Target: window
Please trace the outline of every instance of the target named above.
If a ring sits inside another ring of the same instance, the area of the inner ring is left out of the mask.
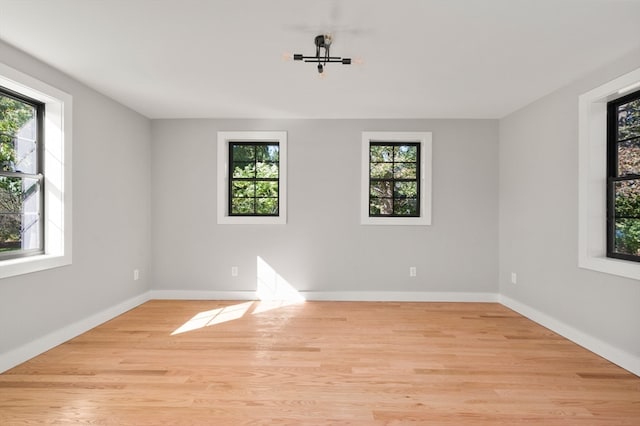
[[[420,144],[407,142],[370,142],[369,149],[369,217],[419,217],[420,209],[419,185],[420,165],[419,161],[420,155]]]
[[[607,108],[607,170],[608,180],[607,203],[607,256],[627,260],[640,261],[640,90],[608,103]]]
[[[41,171],[42,126],[44,107],[42,103],[10,91],[0,86],[0,259],[5,259],[43,253],[43,175]]]
[[[578,263],[579,267],[640,280],[640,262],[629,261],[629,259],[608,257],[607,194],[614,184],[608,184],[607,155],[607,111],[608,103],[627,95],[640,86],[640,69],[636,69],[589,91],[579,96],[579,118],[578,138],[579,144],[578,203]],[[624,188],[624,183],[618,185]]]
[[[218,132],[218,224],[286,224],[286,132],[266,131],[259,132],[250,131],[246,132]]]
[[[18,275],[71,264],[71,126],[72,98],[67,94],[43,82],[0,63],[0,150],[0,278]]]
[[[229,163],[231,171],[229,181],[229,193],[230,193],[228,210],[230,216],[278,216],[279,210],[278,200],[279,196],[279,142],[241,142],[231,141],[229,149]]]
[[[429,225],[431,217],[431,132],[363,132],[362,141],[362,165],[361,224],[413,225]]]

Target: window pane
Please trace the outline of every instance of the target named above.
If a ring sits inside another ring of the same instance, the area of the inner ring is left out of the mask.
[[[30,105],[0,94],[0,168],[4,171],[20,171],[26,173],[37,173],[37,151],[36,147],[37,125],[37,120],[36,109]]]
[[[251,144],[232,144],[233,161],[248,162],[254,162],[255,158],[255,146]]]
[[[417,162],[417,146],[413,145],[399,145],[394,147],[394,162]]]
[[[417,182],[395,182],[394,189],[394,198],[413,198],[417,197]]]
[[[241,215],[254,214],[255,208],[255,198],[232,198],[231,213],[229,214],[239,214]]]
[[[636,99],[636,100],[629,102],[618,107],[618,140],[623,140],[635,137],[640,137],[640,99]]]
[[[388,179],[393,177],[393,163],[370,163],[370,178],[375,179]]]
[[[418,206],[417,199],[413,198],[409,198],[405,199],[394,200],[394,212],[396,215],[409,216],[418,216]]]
[[[640,219],[617,219],[615,222],[614,245],[614,252],[622,254],[635,255],[640,255]]]
[[[640,175],[640,139],[634,139],[629,141],[618,143],[618,176],[623,176],[633,174]]]
[[[399,179],[416,179],[417,167],[417,163],[395,163],[394,166],[394,178]]]
[[[256,197],[278,197],[278,181],[256,181]]]
[[[279,145],[257,145],[256,148],[256,161],[279,162]]]
[[[370,162],[393,162],[393,146],[385,145],[370,145]]]
[[[278,178],[279,171],[279,167],[277,163],[268,163],[258,162],[256,165],[256,178]]]
[[[377,198],[390,198],[393,196],[392,189],[392,183],[389,181],[384,181],[380,182],[370,182],[370,196]]]
[[[232,178],[255,178],[255,162],[246,163],[248,162],[233,162],[233,171]]]
[[[251,198],[255,197],[255,183],[251,181],[234,181],[232,188],[232,198]]]
[[[263,215],[274,215],[278,214],[278,198],[257,198],[256,201],[256,213]]]
[[[370,207],[369,214],[372,216],[389,215],[393,215],[393,200],[390,198],[370,198]]]
[[[619,181],[615,183],[614,192],[615,190],[615,217],[618,218],[622,217],[627,218],[640,218],[640,180],[634,179],[633,180]]]
[[[41,200],[40,193],[40,185],[37,179],[0,177],[0,252],[19,250],[35,249],[40,247],[41,232],[40,219]]]

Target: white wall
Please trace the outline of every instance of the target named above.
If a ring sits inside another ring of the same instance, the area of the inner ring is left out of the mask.
[[[73,103],[73,265],[0,280],[0,361],[7,363],[11,353],[26,354],[19,349],[38,339],[52,342],[57,339],[46,337],[87,318],[146,292],[150,286],[150,121],[8,45],[0,41],[0,61],[72,95]],[[133,281],[132,272],[135,267],[141,269],[141,280]]]
[[[496,120],[204,120],[154,120],[152,126],[153,286],[157,290],[210,291],[256,291],[256,257],[260,256],[294,287],[315,297],[357,298],[384,297],[387,292],[472,293],[497,294],[498,125]],[[431,227],[359,225],[361,131],[433,131],[433,219]],[[288,225],[216,225],[216,132],[224,130],[286,130],[288,134]],[[408,266],[417,266],[418,277],[409,279]],[[239,266],[239,277],[232,278],[229,269]]]
[[[522,308],[568,332],[591,344],[592,349],[627,359],[627,367],[638,373],[640,369],[640,285],[638,281],[578,268],[578,99],[579,95],[640,66],[640,50],[500,120],[500,258],[499,277],[501,294]],[[510,272],[517,272],[517,284],[510,284]]]

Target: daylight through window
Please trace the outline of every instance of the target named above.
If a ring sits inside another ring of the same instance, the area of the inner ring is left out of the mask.
[[[43,121],[44,107],[42,103],[0,87],[0,259],[5,259],[43,253],[44,249],[44,229],[43,220],[44,192],[43,188],[44,178],[42,171]]]
[[[397,216],[404,217],[418,217],[420,213],[419,185],[420,167],[420,143],[390,142],[370,142],[369,153],[370,162],[369,169],[369,217],[389,217]]]
[[[608,103],[607,113],[608,121],[607,125],[608,189],[607,229],[608,243],[607,256],[629,260],[640,261],[640,90],[631,94],[615,100]]]
[[[280,147],[278,142],[238,142],[232,141],[229,147],[229,162],[231,172],[229,182],[229,215],[234,216],[277,216],[279,212],[279,161]]]

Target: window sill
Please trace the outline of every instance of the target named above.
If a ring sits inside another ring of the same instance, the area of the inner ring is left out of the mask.
[[[39,255],[34,256],[5,260],[0,263],[0,278],[5,278],[41,271],[68,265],[72,263],[70,256],[58,255]]]

